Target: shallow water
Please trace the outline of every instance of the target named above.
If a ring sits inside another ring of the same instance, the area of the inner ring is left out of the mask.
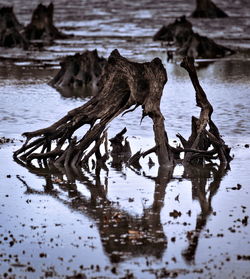
[[[249,55],[248,50],[250,20],[249,15],[250,6],[248,1],[221,1],[220,5],[232,17],[222,20],[192,20],[198,31],[236,48],[246,47],[234,56],[218,61],[200,61],[198,73],[202,85],[214,109],[213,119],[219,128],[227,144],[232,147],[233,160],[229,171],[225,172],[219,169],[190,170],[178,165],[163,175],[156,165],[150,170],[146,159],[142,161],[143,171],[137,172],[124,166],[109,165],[109,172],[103,172],[99,175],[85,170],[74,181],[59,172],[50,172],[25,168],[13,161],[12,154],[21,144],[21,133],[47,126],[62,117],[67,111],[80,105],[90,98],[66,98],[46,84],[57,73],[59,60],[63,56],[95,47],[101,55],[107,57],[114,48],[118,48],[121,54],[136,61],[148,61],[157,56],[161,58],[167,70],[168,82],[165,87],[161,105],[167,131],[171,142],[176,139],[175,134],[180,133],[185,137],[189,137],[191,116],[200,113],[195,106],[194,90],[187,74],[179,65],[166,63],[166,51],[165,46],[151,40],[152,35],[163,23],[183,14],[191,14],[195,1],[168,1],[168,3],[145,1],[138,2],[126,1],[121,2],[79,1],[55,1],[55,20],[58,26],[68,33],[73,33],[78,36],[65,41],[59,41],[41,51],[1,50],[0,73],[0,135],[15,139],[13,144],[9,143],[0,146],[0,198],[0,278],[63,278],[77,274],[84,274],[89,278],[134,278],[160,278],[250,278],[249,262],[250,240],[248,217],[250,213],[249,198],[250,149],[244,146],[250,143]],[[110,138],[126,126],[128,138],[134,152],[141,148],[145,150],[153,146],[152,122],[145,118],[140,126],[141,111],[140,108],[113,121],[108,129]],[[37,1],[24,2],[16,0],[7,3],[13,3],[18,19],[23,23],[29,21],[31,12]],[[157,174],[161,181],[153,181]]]

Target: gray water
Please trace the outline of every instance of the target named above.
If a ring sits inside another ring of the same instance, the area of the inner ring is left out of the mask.
[[[1,49],[0,58],[0,136],[15,138],[14,143],[0,145],[0,278],[63,278],[77,274],[84,274],[89,278],[123,278],[132,274],[136,278],[250,278],[249,258],[250,254],[249,213],[249,193],[250,149],[244,146],[250,143],[249,53],[250,1],[214,1],[231,16],[225,19],[207,20],[191,19],[196,31],[237,50],[236,55],[217,61],[197,61],[199,79],[214,109],[213,118],[227,144],[231,147],[234,158],[227,173],[216,170],[185,170],[178,164],[170,175],[166,174],[163,183],[158,183],[149,178],[157,176],[158,166],[149,169],[146,158],[142,163],[143,170],[137,173],[123,165],[118,169],[109,164],[109,173],[101,172],[99,183],[95,173],[83,170],[83,176],[71,183],[64,174],[56,173],[44,173],[22,167],[13,161],[12,154],[21,144],[21,134],[49,125],[90,98],[66,98],[47,84],[59,69],[59,61],[63,56],[97,48],[99,55],[107,57],[115,47],[123,56],[135,61],[148,61],[156,57],[161,58],[167,70],[168,82],[165,87],[161,105],[167,131],[171,142],[175,144],[177,132],[188,138],[190,131],[191,116],[199,114],[199,109],[195,107],[194,90],[187,74],[179,65],[179,61],[166,63],[166,46],[151,40],[152,36],[164,23],[172,21],[176,16],[189,15],[194,8],[194,1],[109,1],[55,1],[55,23],[63,31],[76,36],[64,41],[56,41],[54,45],[45,47],[42,51],[13,49]],[[153,146],[152,122],[145,118],[140,126],[141,108],[137,110],[113,121],[108,130],[110,138],[125,127],[134,152],[147,149]],[[25,2],[16,0],[1,3],[13,3],[19,22],[28,23],[32,12],[38,1]],[[174,210],[181,213],[173,218]],[[150,226],[148,230],[142,230],[146,225]]]

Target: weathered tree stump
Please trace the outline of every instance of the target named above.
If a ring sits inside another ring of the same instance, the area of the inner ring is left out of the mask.
[[[82,96],[89,95],[94,95],[97,93],[100,79],[103,69],[107,62],[105,58],[98,56],[97,50],[89,51],[88,50],[80,54],[78,53],[73,56],[66,56],[60,64],[61,68],[54,78],[49,82],[50,85],[56,88],[60,91],[66,91],[74,93],[74,89],[82,91]]]
[[[68,37],[70,37],[69,36],[59,31],[54,25],[53,21],[54,7],[53,3],[50,3],[47,7],[43,4],[39,4],[37,7],[33,12],[32,16],[31,21],[25,28],[24,33],[25,37],[29,40],[46,40],[50,41],[56,39],[64,39]]]
[[[216,43],[211,39],[204,36],[201,36],[193,31],[191,22],[188,21],[184,15],[173,22],[166,26],[164,26],[154,35],[153,39],[156,40],[165,41],[170,44],[174,44],[177,48],[176,53],[182,56],[190,56],[196,58],[219,58],[236,53],[232,50]]]
[[[194,12],[193,12],[191,16],[195,18],[221,18],[228,17],[228,15],[222,10],[218,7],[210,0],[196,0],[196,8]]]
[[[27,132],[23,134],[27,139],[21,148],[14,153],[14,157],[20,156],[21,160],[27,164],[36,159],[45,163],[66,168],[76,168],[87,164],[90,157],[95,154],[97,164],[102,164],[107,158],[107,147],[105,154],[101,156],[100,146],[106,139],[106,127],[116,116],[132,111],[140,105],[143,110],[142,117],[149,116],[153,121],[153,127],[155,139],[155,146],[144,152],[138,152],[129,158],[128,164],[140,167],[139,159],[153,152],[157,155],[160,167],[168,167],[174,165],[176,160],[180,158],[180,153],[184,152],[183,164],[203,165],[214,160],[218,160],[227,168],[231,159],[230,150],[221,137],[218,129],[211,118],[213,108],[199,82],[194,64],[194,59],[186,56],[181,64],[188,72],[196,93],[196,103],[201,109],[199,118],[192,117],[192,133],[187,141],[179,134],[176,134],[184,147],[170,147],[164,125],[164,118],[160,110],[160,104],[163,88],[167,80],[167,73],[160,60],[156,58],[148,63],[137,63],[129,61],[120,55],[118,51],[114,50],[109,57],[100,82],[101,86],[98,94],[85,104],[73,110],[49,127],[32,132]],[[111,139],[114,154],[128,149],[128,145],[122,143],[125,129]],[[79,140],[74,136],[75,132],[85,124],[91,125],[89,129]]]
[[[22,26],[17,19],[13,11],[13,7],[1,7],[0,10],[0,46],[5,47],[16,47],[27,48],[29,44],[21,32]]]
[[[35,159],[48,161],[53,164],[58,164],[67,167],[72,167],[81,166],[88,154],[87,149],[92,143],[96,142],[94,153],[97,159],[101,157],[98,146],[102,143],[102,134],[110,121],[133,106],[135,108],[142,105],[143,113],[143,117],[148,116],[153,119],[153,126],[156,146],[154,150],[158,156],[159,166],[173,165],[174,161],[173,154],[170,149],[167,138],[164,125],[164,118],[160,110],[160,102],[164,85],[167,81],[167,76],[166,71],[159,58],[156,58],[148,63],[139,63],[131,62],[121,56],[117,50],[111,53],[100,82],[101,86],[98,94],[85,104],[71,111],[61,119],[47,128],[23,134],[27,139],[23,146],[13,154],[17,156],[22,153],[21,159],[28,163]],[[79,141],[73,135],[76,131],[85,124],[89,124],[90,128]],[[93,154],[93,151],[88,151]]]
[[[189,37],[187,41],[178,49],[178,54],[182,55],[183,56],[188,56],[196,58],[220,58],[224,57],[228,55],[232,55],[235,52],[228,48],[223,46],[216,43],[211,39],[208,38],[204,36],[200,36],[198,33],[194,33],[193,35]]]
[[[187,20],[185,16],[181,16],[183,17],[178,18],[172,23],[168,24],[167,26],[163,25],[160,29],[161,30],[157,31],[153,38],[153,40],[157,41],[158,40],[162,41],[166,41],[170,43],[175,43],[178,45],[182,45],[186,42],[189,37],[193,35],[192,24],[192,23]]]

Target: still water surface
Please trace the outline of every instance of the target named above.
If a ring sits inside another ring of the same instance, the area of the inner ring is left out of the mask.
[[[179,67],[178,62],[172,64],[166,63],[166,47],[150,39],[161,25],[177,16],[190,14],[194,8],[194,1],[114,1],[59,1],[55,3],[55,22],[64,32],[73,33],[76,37],[63,41],[58,41],[52,46],[46,47],[41,51],[1,50],[0,73],[0,136],[15,138],[15,143],[1,146],[0,185],[0,277],[19,278],[63,278],[81,273],[90,278],[121,278],[132,274],[136,278],[165,278],[178,276],[178,278],[249,278],[250,239],[248,217],[250,213],[249,198],[250,151],[244,145],[250,143],[250,122],[249,73],[250,61],[248,52],[250,35],[249,1],[221,1],[217,3],[231,16],[226,20],[192,20],[197,32],[208,34],[219,42],[240,50],[235,56],[218,61],[200,61],[198,73],[202,85],[214,109],[213,119],[216,123],[235,157],[227,174],[219,169],[191,170],[178,166],[161,176],[161,181],[154,180],[160,170],[156,166],[149,170],[146,160],[142,162],[143,170],[137,173],[123,165],[118,168],[109,164],[109,171],[99,174],[85,171],[74,181],[68,181],[65,175],[58,173],[48,173],[22,167],[13,161],[11,153],[19,147],[22,133],[50,125],[69,110],[78,106],[90,98],[66,98],[46,84],[57,73],[60,57],[88,49],[96,49],[106,58],[114,48],[118,48],[121,54],[135,61],[148,61],[157,56],[161,58],[167,70],[168,82],[165,87],[161,105],[167,131],[171,142],[176,139],[175,134],[180,133],[185,137],[189,137],[191,116],[200,113],[195,106],[194,92],[187,73]],[[125,127],[134,152],[141,148],[145,150],[153,145],[152,122],[146,118],[140,126],[141,111],[140,108],[113,121],[109,128],[109,138]],[[32,11],[36,5],[36,1],[25,2],[16,0],[6,2],[13,3],[18,19],[23,23],[29,22]]]

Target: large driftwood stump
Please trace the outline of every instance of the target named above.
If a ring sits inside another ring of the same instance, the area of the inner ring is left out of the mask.
[[[218,7],[210,0],[196,0],[196,8],[194,12],[193,12],[191,16],[195,18],[221,18],[228,17],[228,15],[222,10]]]
[[[154,150],[158,156],[159,166],[173,165],[174,161],[167,138],[164,125],[164,118],[160,110],[160,102],[164,85],[167,81],[167,76],[166,71],[159,58],[156,58],[148,63],[139,63],[131,62],[121,56],[116,49],[111,54],[109,58],[100,82],[101,86],[98,94],[85,104],[71,111],[61,119],[47,128],[42,129],[32,132],[28,132],[23,134],[27,139],[24,145],[17,151],[13,154],[16,156],[23,154],[20,158],[24,161],[28,163],[34,159],[43,160],[50,163],[67,167],[73,167],[80,166],[89,158],[89,154],[95,154],[97,159],[101,159],[99,146],[104,139],[103,133],[108,123],[113,119],[133,106],[135,108],[142,105],[143,113],[143,117],[148,116],[153,120],[153,126],[156,146]],[[88,123],[91,127],[81,139],[76,139],[73,135],[76,130]],[[96,143],[88,153],[87,150],[92,143]]]
[[[26,26],[24,31],[25,37],[29,40],[46,40],[50,41],[56,39],[63,39],[68,37],[69,36],[59,31],[54,25],[53,21],[54,7],[53,3],[50,3],[47,7],[43,4],[39,4],[35,10],[34,10],[32,15],[31,22]]]
[[[109,57],[100,82],[101,86],[98,94],[85,104],[73,110],[49,127],[32,132],[27,132],[23,134],[27,139],[23,146],[13,154],[15,158],[19,157],[26,165],[36,158],[39,162],[43,161],[45,165],[49,163],[54,166],[68,168],[76,168],[87,164],[91,156],[95,154],[97,164],[102,165],[108,157],[107,142],[105,146],[105,155],[100,154],[100,145],[107,139],[106,126],[113,119],[122,113],[124,114],[142,105],[143,110],[142,117],[149,116],[153,121],[153,127],[155,139],[155,146],[144,152],[137,152],[131,157],[127,155],[128,164],[140,168],[139,159],[151,153],[156,153],[160,167],[166,167],[173,166],[180,157],[180,153],[184,153],[183,164],[202,165],[213,160],[219,160],[221,165],[228,167],[231,159],[230,149],[223,140],[216,125],[211,118],[213,108],[199,82],[195,67],[193,58],[185,57],[181,65],[188,72],[196,93],[196,103],[201,109],[199,118],[192,117],[192,133],[187,141],[179,134],[176,134],[184,147],[170,147],[164,125],[164,118],[160,110],[160,104],[163,88],[167,80],[167,73],[160,60],[156,58],[148,63],[139,63],[131,62],[120,55],[118,51],[114,50]],[[130,153],[130,148],[126,141],[122,144],[126,128],[112,139],[113,153]],[[85,124],[89,124],[90,128],[80,140],[75,137],[74,133]]]
[[[27,48],[29,43],[28,42],[22,34],[21,32],[22,26],[17,19],[14,13],[13,8],[14,7],[1,7],[0,10],[0,46],[5,47],[16,47]]]
[[[213,40],[194,32],[192,28],[192,23],[187,20],[185,16],[183,16],[166,26],[164,26],[154,35],[153,39],[156,40],[165,41],[171,44],[174,44],[177,48],[176,53],[182,56],[190,56],[196,58],[218,58],[233,54],[235,52],[228,48],[218,44],[213,41]]]
[[[69,92],[69,96],[70,95],[74,94],[75,89],[78,91],[82,91],[82,96],[90,95],[94,95],[97,93],[100,79],[103,69],[107,62],[105,58],[98,56],[97,50],[89,51],[88,50],[80,54],[78,53],[73,56],[66,56],[60,64],[61,68],[54,78],[49,82],[50,85],[58,89],[63,94]]]

